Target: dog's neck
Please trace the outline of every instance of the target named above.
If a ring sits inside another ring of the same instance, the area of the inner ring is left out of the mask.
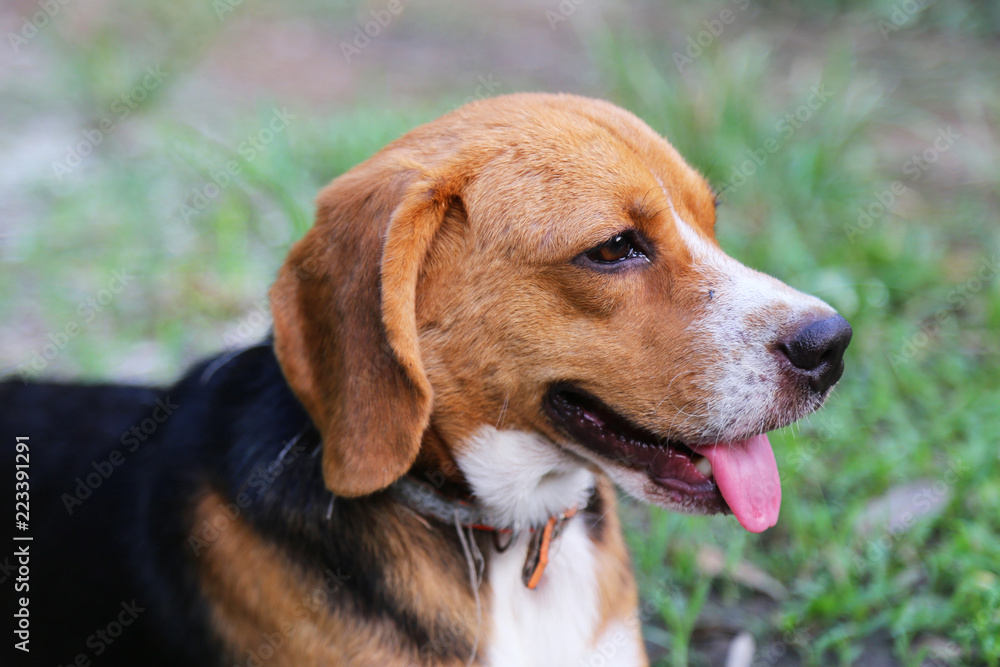
[[[457,464],[483,513],[492,525],[512,528],[517,531],[543,525],[551,518],[573,507],[584,508],[594,489],[594,475],[582,461],[540,436],[518,431],[501,431],[485,425],[465,444],[456,458]]]
[[[600,480],[581,460],[541,436],[518,431],[500,431],[490,426],[482,428],[464,444],[455,459],[477,500],[497,524],[537,526],[574,505],[587,508],[563,523],[561,534],[548,554],[543,576],[533,567],[539,532],[520,535],[512,545],[502,551],[494,549],[487,561],[486,574],[492,594],[489,609],[489,642],[482,651],[487,665],[513,665],[596,664],[594,656],[606,664],[641,664],[631,644],[624,645],[614,660],[605,660],[605,655],[592,654],[602,617],[599,535],[611,538],[605,531],[613,495],[605,480]],[[620,626],[611,626],[611,632],[626,637]],[[526,577],[534,577],[537,588],[532,586]]]

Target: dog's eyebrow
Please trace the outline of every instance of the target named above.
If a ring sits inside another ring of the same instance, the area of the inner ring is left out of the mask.
[[[647,224],[657,215],[658,211],[650,206],[650,204],[646,199],[649,193],[640,197],[635,197],[626,204],[625,209],[627,216],[639,225]]]
[[[662,214],[669,209],[669,205],[664,205],[663,200],[655,195],[660,192],[669,202],[671,198],[666,188],[657,176],[656,178],[659,187],[653,187],[641,194],[636,193],[625,208],[625,213],[640,227],[650,224]]]

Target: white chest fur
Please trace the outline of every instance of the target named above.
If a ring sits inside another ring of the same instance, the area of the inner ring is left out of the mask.
[[[522,581],[522,569],[526,560],[529,537],[525,533],[503,553],[492,553],[486,575],[492,593],[486,617],[490,619],[488,639],[479,652],[489,667],[532,666],[640,665],[645,663],[631,633],[612,623],[601,638],[596,636],[600,615],[596,550],[579,515],[566,523],[559,538],[552,544],[549,563],[536,590],[529,590]],[[593,488],[594,477],[576,458],[536,435],[483,427],[457,459],[479,502],[486,508],[497,525],[535,526],[571,506],[584,506]],[[606,646],[610,641],[615,647],[610,656]],[[619,636],[628,637],[624,645]]]
[[[530,590],[523,584],[521,574],[527,551],[527,536],[503,553],[493,555],[487,574],[492,593],[490,613],[492,627],[485,653],[490,666],[513,665],[531,666],[578,665],[588,655],[594,642],[599,613],[593,548],[581,520],[575,519],[568,523],[559,539],[554,543],[549,564],[536,590]]]

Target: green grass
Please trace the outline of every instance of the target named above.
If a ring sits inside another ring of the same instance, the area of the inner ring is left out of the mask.
[[[883,40],[876,27],[895,4],[827,2],[802,15],[792,4],[769,3],[733,23],[681,75],[671,55],[727,4],[691,3],[676,9],[669,40],[637,21],[623,30],[616,17],[559,28],[577,31],[593,93],[618,102],[667,135],[720,189],[751,151],[776,138],[778,147],[742,186],[723,192],[717,232],[723,247],[743,262],[829,301],[852,322],[855,334],[837,393],[820,413],[772,435],[785,492],[779,526],[757,537],[743,532],[731,517],[685,517],[625,503],[629,539],[650,613],[644,615],[650,641],[663,647],[662,665],[708,664],[701,621],[721,609],[762,609],[742,622],[757,638],[757,664],[861,664],[880,646],[900,665],[920,665],[930,646],[954,653],[934,664],[1000,665],[1000,281],[990,263],[1000,254],[998,138],[1000,70],[995,61],[996,13],[982,4],[932,5]],[[202,10],[143,12],[78,44],[52,30],[29,45],[64,65],[54,78],[5,84],[9,128],[30,131],[37,109],[61,107],[76,132],[92,126],[150,62],[166,62],[174,73],[80,168],[58,182],[47,163],[24,168],[3,234],[0,314],[9,329],[0,339],[4,369],[18,368],[70,322],[83,323],[79,305],[108,286],[113,271],[124,268],[136,275],[44,368],[44,374],[167,381],[198,356],[262,336],[269,328],[262,299],[290,243],[308,227],[314,195],[322,185],[408,129],[438,115],[469,94],[458,87],[423,101],[391,104],[376,90],[342,111],[299,115],[214,198],[185,222],[179,206],[230,160],[239,160],[239,142],[265,124],[279,101],[266,99],[209,133],[177,119],[169,101],[221,28]],[[922,488],[925,496],[904,496],[905,528],[878,522],[865,533],[872,500],[900,488]],[[903,165],[950,125],[962,136],[914,181]],[[808,100],[811,86],[822,83],[831,94],[788,138],[775,123]],[[788,593],[773,601],[732,573],[741,564],[753,565],[781,582]],[[856,228],[859,207],[868,208],[898,179],[909,189],[866,229]],[[149,59],[130,58],[122,51],[129,20],[171,36],[140,45]],[[728,565],[721,573],[705,574],[704,548],[720,549]],[[305,16],[323,16],[310,5]]]

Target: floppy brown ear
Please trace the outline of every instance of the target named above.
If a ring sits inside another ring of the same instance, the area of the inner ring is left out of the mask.
[[[271,292],[276,354],[289,384],[308,412],[323,438],[323,470],[326,486],[337,495],[350,497],[368,494],[388,486],[412,466],[430,417],[432,394],[419,351],[415,310],[416,285],[424,257],[457,192],[443,179],[419,179],[408,186],[387,186],[388,177],[363,178],[351,173],[335,181],[320,196],[316,224],[292,249]]]

